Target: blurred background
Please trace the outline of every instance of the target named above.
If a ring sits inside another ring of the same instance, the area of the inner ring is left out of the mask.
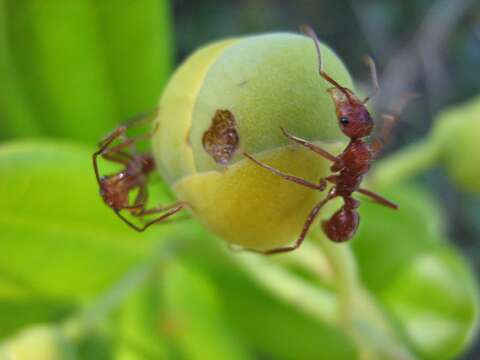
[[[172,227],[149,235],[123,234],[128,230],[99,201],[92,179],[78,180],[90,172],[89,157],[97,140],[125,119],[155,107],[163,88],[175,67],[199,46],[222,38],[276,31],[297,32],[299,24],[311,24],[321,40],[333,48],[349,68],[359,89],[369,89],[369,74],[361,59],[366,55],[372,56],[377,64],[381,89],[373,104],[378,112],[388,111],[405,92],[415,92],[420,96],[405,109],[386,148],[385,156],[427,136],[437,116],[447,108],[478,97],[480,88],[480,3],[474,0],[418,0],[390,1],[330,0],[319,1],[255,0],[220,1],[208,0],[74,1],[66,6],[62,1],[0,0],[0,138],[4,159],[0,161],[0,192],[7,203],[1,214],[0,257],[0,339],[5,340],[36,323],[60,323],[86,308],[86,315],[99,311],[92,299],[99,297],[100,308],[110,300],[99,296],[111,287],[121,292],[125,285],[113,286],[133,266],[151,255],[157,239],[173,235],[188,239],[191,231],[198,237],[209,237],[194,225],[180,233]],[[162,281],[153,279],[123,306],[117,304],[114,318],[96,325],[95,336],[83,336],[78,359],[196,359],[220,359],[224,353],[239,359],[276,359],[353,358],[354,348],[337,329],[316,322],[271,295],[228,260],[222,259],[224,249],[217,245],[218,239],[213,239],[204,246],[189,242],[179,264],[161,263]],[[434,201],[416,209],[424,216],[443,212],[434,222],[441,228],[442,236],[455,243],[476,275],[480,275],[480,196],[457,186],[438,165],[414,178],[413,183],[421,187],[420,202],[424,201],[424,189]],[[480,359],[479,340],[460,346],[453,356],[463,359]],[[367,285],[389,311],[388,293],[381,284],[366,280]],[[441,345],[426,355],[420,351],[419,358],[441,359]],[[362,259],[362,241],[356,249],[361,269],[372,259]],[[250,324],[245,318],[265,317],[263,327]],[[416,350],[416,344],[401,331],[403,341]],[[58,195],[46,196],[48,186],[56,188]],[[417,241],[414,233],[405,235],[406,243]],[[57,345],[58,339],[47,331],[45,337]],[[172,318],[184,321],[184,332]],[[83,234],[82,221],[92,226]],[[248,299],[257,304],[245,305],[241,299]],[[309,277],[293,266],[303,279]],[[201,298],[192,305],[186,299]],[[151,336],[157,330],[162,336]]]

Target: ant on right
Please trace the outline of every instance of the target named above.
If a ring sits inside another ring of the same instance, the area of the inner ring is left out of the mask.
[[[317,183],[313,183],[305,179],[284,173],[279,170],[257,160],[251,154],[244,152],[245,156],[263,168],[287,180],[315,190],[322,191],[326,189],[328,182],[333,184],[327,195],[310,212],[299,236],[293,245],[273,249],[263,252],[265,255],[288,252],[296,249],[301,245],[311,226],[323,206],[332,199],[339,197],[343,198],[344,205],[327,220],[322,222],[322,228],[329,239],[336,242],[342,242],[351,239],[355,234],[358,228],[360,219],[358,209],[360,202],[352,197],[353,192],[359,192],[369,197],[377,203],[392,209],[398,209],[398,205],[371,191],[360,187],[364,175],[369,171],[371,163],[379,153],[397,117],[390,115],[383,115],[384,123],[380,136],[370,144],[362,140],[371,134],[375,123],[366,107],[366,103],[371,99],[371,95],[362,100],[357,97],[353,91],[342,86],[327,74],[324,70],[318,38],[312,28],[304,25],[301,30],[314,41],[318,59],[320,76],[334,86],[328,90],[335,104],[337,117],[340,129],[350,140],[347,146],[342,153],[336,156],[307,140],[294,136],[281,127],[283,134],[289,139],[307,148],[332,162],[331,171],[337,173],[322,179]],[[368,58],[372,81],[376,93],[379,88],[375,65],[372,59]]]

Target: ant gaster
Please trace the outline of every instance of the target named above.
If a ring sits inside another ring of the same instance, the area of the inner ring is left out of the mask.
[[[127,150],[133,147],[135,143],[143,139],[151,137],[150,133],[145,136],[139,136],[135,138],[125,138],[126,132],[131,124],[135,124],[140,121],[135,120],[129,125],[123,125],[119,127],[99,143],[99,148],[93,155],[93,165],[97,182],[100,188],[100,193],[105,203],[128,225],[139,232],[143,231],[153,224],[158,223],[166,219],[175,214],[184,208],[186,204],[182,202],[175,203],[169,206],[146,209],[146,205],[148,198],[148,177],[155,169],[155,163],[152,155],[148,153],[131,153]],[[105,176],[100,176],[98,161],[99,155],[107,160],[123,165],[123,169],[117,173]],[[143,220],[144,216],[162,213],[158,218],[152,220],[145,223],[141,226],[136,225],[124,216],[121,212],[123,210],[128,212],[133,216]],[[130,196],[133,191],[138,191],[132,203]],[[120,143],[112,146],[112,143],[118,139],[123,139]]]
[[[326,196],[310,211],[299,237],[293,245],[269,250],[263,253],[268,254],[281,253],[291,251],[299,247],[303,241],[320,210],[326,203],[337,197],[341,197],[344,202],[343,206],[328,219],[322,223],[323,230],[329,239],[336,242],[342,242],[351,239],[356,232],[359,224],[359,214],[357,210],[359,202],[352,197],[352,193],[357,192],[364,194],[380,204],[393,209],[398,209],[397,205],[379,195],[360,186],[364,176],[369,170],[370,164],[379,152],[395,118],[389,115],[384,115],[385,124],[381,136],[368,145],[363,139],[371,134],[374,126],[373,120],[365,105],[372,96],[367,96],[364,100],[360,100],[351,90],[340,85],[324,71],[318,38],[310,27],[304,26],[301,31],[313,39],[316,49],[319,65],[320,76],[334,86],[328,90],[333,100],[340,129],[350,140],[343,152],[337,156],[306,140],[295,136],[289,133],[283,128],[280,129],[287,138],[307,148],[332,162],[331,169],[335,174],[322,179],[317,183],[313,183],[301,178],[280,171],[257,160],[248,153],[244,153],[245,156],[260,166],[285,179],[318,191],[325,190],[328,182],[334,184]],[[373,83],[377,92],[378,84],[375,66],[372,59],[368,58]]]

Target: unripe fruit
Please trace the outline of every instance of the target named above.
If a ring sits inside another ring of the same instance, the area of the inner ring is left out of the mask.
[[[433,140],[440,152],[440,160],[446,169],[447,172],[454,182],[464,190],[480,194],[480,96],[464,104],[460,105],[447,110],[441,113],[437,121],[433,130]]]
[[[333,102],[326,90],[331,86],[319,76],[317,58],[312,40],[305,36],[286,33],[274,33],[217,42],[198,50],[174,74],[161,99],[154,137],[154,152],[158,168],[164,178],[169,182],[179,199],[190,203],[194,214],[206,227],[229,242],[260,250],[270,249],[290,243],[299,235],[309,211],[324,194],[286,181],[266,171],[243,156],[242,152],[247,151],[257,158],[281,170],[316,182],[329,174],[329,163],[310,151],[290,144],[280,130],[281,125],[292,134],[320,143],[335,154],[345,145],[346,139],[338,127]],[[345,87],[353,88],[350,76],[342,63],[330,49],[322,46],[322,55],[326,71]],[[219,133],[219,143],[229,145],[219,150],[209,143]],[[222,128],[218,118],[227,119],[235,128]]]

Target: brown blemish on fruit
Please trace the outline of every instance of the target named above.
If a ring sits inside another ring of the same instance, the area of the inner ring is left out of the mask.
[[[239,145],[239,138],[234,115],[228,110],[224,109],[220,109],[216,111],[209,129],[204,134],[202,138],[202,143],[205,150],[214,160],[216,162],[222,165],[227,165],[232,158]]]

